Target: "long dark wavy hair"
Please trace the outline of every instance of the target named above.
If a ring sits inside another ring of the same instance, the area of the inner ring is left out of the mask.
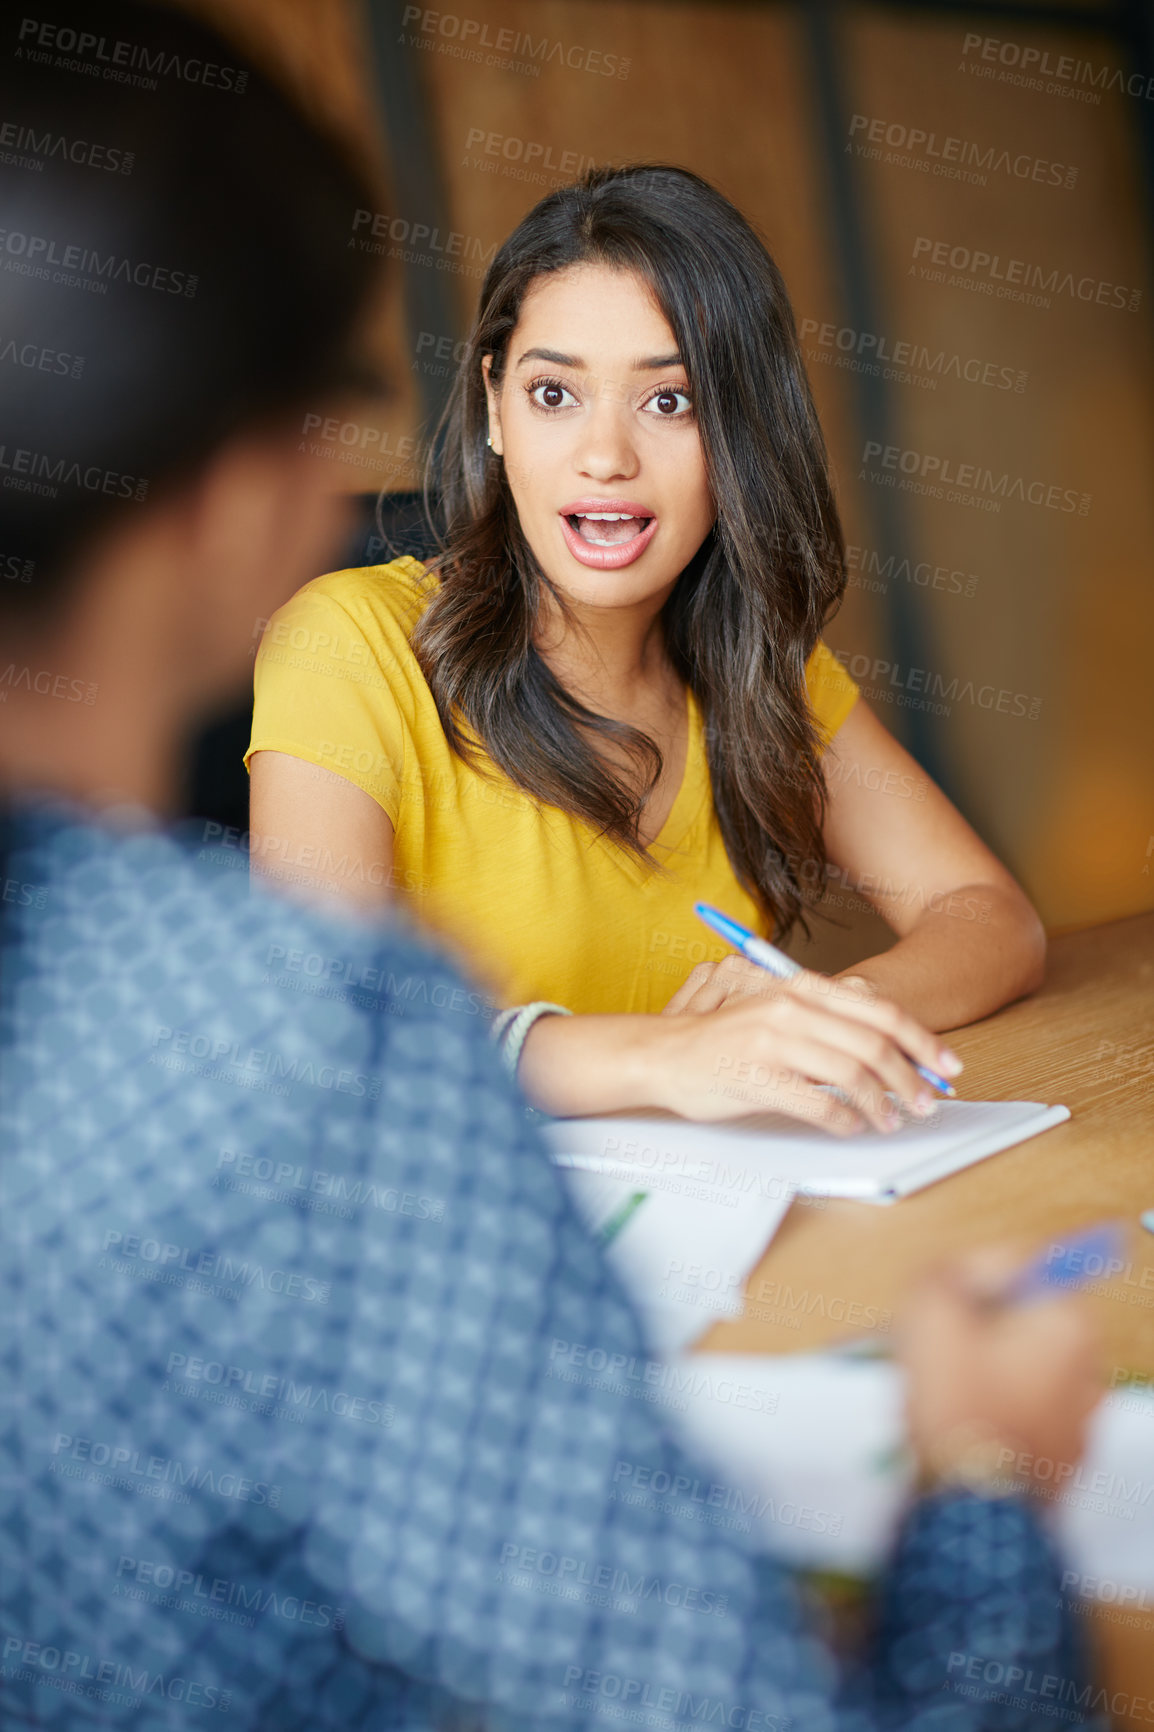
[[[543,586],[568,611],[525,541],[501,461],[487,445],[488,419],[480,358],[491,354],[491,380],[500,386],[524,296],[541,275],[592,262],[635,273],[649,285],[671,328],[685,367],[717,514],[715,528],[681,574],[662,614],[670,662],[702,707],[714,805],[732,868],[783,938],[821,896],[827,875],[821,828],[827,793],[805,681],[806,662],[846,586],[844,547],[825,447],[802,362],[792,311],[781,273],[748,221],[716,188],[686,169],[657,164],[595,169],[538,202],[499,249],[485,276],[476,322],[430,460],[426,496],[436,493],[442,536],[437,583],[414,635],[414,645],[453,750],[478,765],[477,739],[501,771],[533,797],[576,815],[630,851],[651,860],[639,837],[639,819],[661,769],[661,752],[644,733],[591,711],[557,680],[533,642]],[[631,779],[613,773],[597,750],[597,740],[616,740],[643,774]]]

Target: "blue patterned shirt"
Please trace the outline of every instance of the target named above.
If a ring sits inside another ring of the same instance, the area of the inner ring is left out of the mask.
[[[0,937],[0,1216],[4,1370],[0,1382],[0,1721],[4,1726],[307,1729],[651,1726],[861,1732],[884,1726],[966,1732],[1086,1719],[1089,1695],[1052,1557],[1030,1513],[1016,1501],[943,1495],[911,1512],[881,1593],[874,1645],[857,1670],[840,1673],[813,1628],[794,1579],[744,1535],[687,1519],[667,1501],[615,1497],[622,1462],[694,1476],[655,1399],[636,1317],[577,1216],[487,1038],[484,999],[403,927],[350,926],[275,901],[158,831],[101,828],[62,808],[21,808],[8,824]]]

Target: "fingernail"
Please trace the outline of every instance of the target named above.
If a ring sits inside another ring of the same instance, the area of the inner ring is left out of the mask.
[[[963,1061],[951,1050],[942,1048],[939,1060],[940,1068],[946,1076],[957,1076],[964,1068]]]
[[[934,1109],[934,1100],[929,1094],[923,1091],[916,1096],[912,1106],[912,1111],[923,1118],[929,1115]]]

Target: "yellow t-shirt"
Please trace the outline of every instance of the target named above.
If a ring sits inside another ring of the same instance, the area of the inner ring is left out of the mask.
[[[697,900],[710,902],[749,927],[764,931],[764,919],[731,870],[714,810],[699,706],[688,696],[689,741],[683,782],[651,854],[665,870],[655,872],[571,814],[535,802],[485,757],[482,774],[451,751],[409,638],[434,581],[419,562],[406,556],[383,566],[338,571],[307,584],[271,620],[256,659],[253,733],[245,764],[257,750],[274,749],[336,772],[378,801],[396,832],[392,884],[408,896],[414,917],[437,933],[502,1005],[545,998],[582,1013],[658,1012],[697,962],[725,956],[726,945],[704,928],[692,910]],[[807,685],[814,718],[828,743],[859,695],[854,682],[820,641],[807,666]]]

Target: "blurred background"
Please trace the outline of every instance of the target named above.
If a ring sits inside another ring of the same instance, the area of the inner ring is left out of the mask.
[[[390,255],[394,280],[378,316],[381,347],[404,357],[390,401],[344,422],[308,416],[301,433],[331,460],[334,486],[359,496],[357,525],[337,566],[386,558],[371,510],[378,490],[402,495],[416,485],[415,445],[444,400],[488,259],[531,204],[593,163],[661,160],[686,165],[715,182],[757,225],[787,279],[835,472],[849,551],[850,589],[826,636],[879,714],[1023,882],[1053,936],[1154,907],[1154,587],[1150,580],[1154,493],[1151,237],[1154,232],[1154,9],[1148,4],[799,3],[785,0],[448,0],[438,9],[383,0],[187,0],[292,87],[365,164],[380,190],[375,210],[351,214],[349,243]],[[247,691],[195,744],[188,812],[245,831]],[[832,969],[887,946],[889,931],[849,887],[833,882],[828,915],[790,948],[812,965]],[[404,498],[384,510],[398,549],[421,551]]]

